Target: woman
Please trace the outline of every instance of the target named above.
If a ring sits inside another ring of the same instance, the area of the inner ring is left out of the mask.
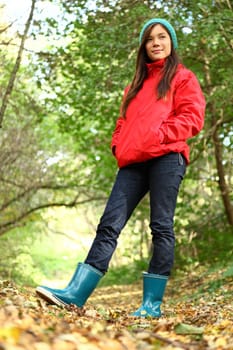
[[[112,151],[118,162],[119,170],[113,188],[102,217],[98,226],[95,238],[84,264],[80,262],[68,286],[64,289],[54,289],[42,286],[37,288],[37,293],[52,304],[63,305],[75,304],[81,308],[96,286],[101,277],[106,273],[120,233],[140,200],[149,192],[150,200],[150,224],[153,246],[153,253],[148,268],[148,272],[143,273],[143,294],[142,305],[132,314],[137,317],[159,317],[161,313],[160,307],[168,278],[173,265],[175,239],[173,229],[173,221],[179,187],[185,173],[186,166],[189,162],[189,148],[186,141],[197,134],[203,127],[205,104],[205,100],[195,75],[180,63],[176,51],[178,45],[175,30],[165,19],[154,18],[145,23],[140,33],[140,45],[138,53],[135,73],[132,83],[125,90],[121,110],[112,139]]]

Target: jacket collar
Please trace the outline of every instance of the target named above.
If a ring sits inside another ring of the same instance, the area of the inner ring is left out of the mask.
[[[164,66],[166,60],[164,57],[163,59],[157,60],[151,63],[146,63],[147,69],[149,75],[156,71],[156,72],[162,69]]]

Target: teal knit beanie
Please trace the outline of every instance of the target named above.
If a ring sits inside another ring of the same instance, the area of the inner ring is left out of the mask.
[[[151,25],[154,24],[160,24],[162,25],[168,30],[169,34],[170,34],[174,49],[176,49],[178,46],[177,38],[176,33],[173,27],[167,20],[159,18],[153,18],[145,23],[141,30],[139,38],[139,42],[141,45],[142,39],[142,38],[146,29]]]

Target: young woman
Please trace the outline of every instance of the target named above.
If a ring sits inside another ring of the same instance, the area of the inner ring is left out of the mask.
[[[37,293],[49,302],[59,305],[65,305],[74,304],[81,307],[93,291],[102,276],[107,272],[109,263],[116,247],[119,235],[140,200],[149,192],[150,200],[150,224],[153,246],[153,253],[150,260],[147,272],[143,273],[143,297],[141,306],[132,315],[140,317],[159,317],[161,313],[160,307],[168,278],[173,265],[175,240],[173,228],[173,221],[179,187],[185,173],[186,166],[189,162],[189,148],[186,141],[197,134],[202,129],[204,120],[205,101],[199,84],[194,74],[180,63],[176,51],[178,46],[176,32],[170,23],[164,19],[154,18],[145,23],[140,33],[140,44],[137,58],[135,75],[132,82],[125,90],[120,116],[117,121],[116,126],[112,139],[112,151],[118,162],[119,170],[103,215],[98,226],[95,238],[84,263],[79,263],[77,268],[68,286],[64,289],[54,289],[43,286],[37,288]]]

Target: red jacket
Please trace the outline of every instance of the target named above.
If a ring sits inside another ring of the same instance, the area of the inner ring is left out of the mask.
[[[164,59],[147,64],[148,76],[145,80],[142,87],[135,97],[130,103],[127,109],[125,118],[119,117],[116,123],[116,127],[112,137],[112,141],[111,145],[120,168],[133,163],[146,161],[155,157],[161,156],[170,152],[181,152],[189,163],[189,147],[185,141],[194,136],[202,129],[204,122],[205,100],[198,82],[193,72],[192,72],[180,64],[172,81],[168,96],[164,99],[157,100],[155,91],[160,79],[162,69],[165,61]],[[128,93],[129,85],[125,90],[125,95]]]

